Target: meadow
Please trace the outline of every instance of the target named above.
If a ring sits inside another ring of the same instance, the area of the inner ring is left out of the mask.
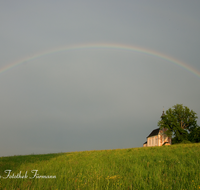
[[[86,189],[125,189],[129,190],[134,189],[143,189],[164,190],[169,189],[180,190],[187,190],[200,189],[200,143],[193,144],[183,144],[158,147],[147,147],[123,149],[92,151],[75,152],[54,154],[1,157],[0,160],[0,189],[12,190],[23,189],[67,189],[71,190]],[[5,173],[5,170],[12,170],[9,172]],[[37,172],[32,170],[38,170]]]

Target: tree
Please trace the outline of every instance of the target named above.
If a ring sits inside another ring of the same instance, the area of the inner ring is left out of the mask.
[[[194,111],[189,109],[188,107],[184,106],[181,104],[176,104],[171,108],[166,111],[166,114],[161,115],[161,119],[158,123],[158,125],[162,130],[163,128],[167,129],[165,132],[166,135],[172,137],[172,143],[179,143],[183,141],[187,141],[193,139],[194,134],[195,136],[195,131],[198,131],[199,133],[199,128],[197,124],[197,115]],[[195,138],[198,139],[198,137]]]
[[[195,143],[200,142],[200,127],[198,127],[193,130],[191,132],[188,137],[188,140]]]

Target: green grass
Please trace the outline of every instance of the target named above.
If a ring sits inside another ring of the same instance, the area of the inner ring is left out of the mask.
[[[139,189],[150,190],[148,189],[158,190],[175,189],[173,190],[186,189],[190,190],[195,189],[200,189],[200,143],[194,144],[187,144],[157,147],[134,148],[126,149],[107,150],[97,151],[90,151],[66,153],[58,154],[38,155],[23,156],[3,157],[0,158],[0,189],[5,189],[9,190],[14,189],[67,189],[71,190],[80,189]],[[11,178],[2,179],[8,175],[4,171],[8,169],[12,170],[11,175],[15,175],[21,171],[21,175],[24,175],[27,170],[28,178],[21,178],[17,179]],[[41,178],[28,179],[32,176],[31,170],[38,170],[38,174],[44,176],[56,176],[56,178],[47,179]]]

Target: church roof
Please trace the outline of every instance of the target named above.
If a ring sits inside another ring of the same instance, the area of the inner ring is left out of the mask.
[[[160,128],[156,128],[158,129],[155,129],[151,132],[147,138],[153,136],[160,134],[159,133]]]

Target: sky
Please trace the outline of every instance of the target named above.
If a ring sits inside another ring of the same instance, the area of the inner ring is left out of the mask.
[[[141,147],[152,130],[156,128],[163,110],[167,110],[176,104],[182,104],[193,110],[200,117],[200,55],[199,51],[200,47],[200,0],[173,0],[165,1],[153,0],[133,1],[105,0],[97,1],[87,0],[62,1],[42,0],[28,1],[23,0],[15,1],[8,0],[0,2],[0,86],[1,90],[0,107],[0,156],[5,156],[67,152]],[[196,123],[200,124],[200,118]]]

